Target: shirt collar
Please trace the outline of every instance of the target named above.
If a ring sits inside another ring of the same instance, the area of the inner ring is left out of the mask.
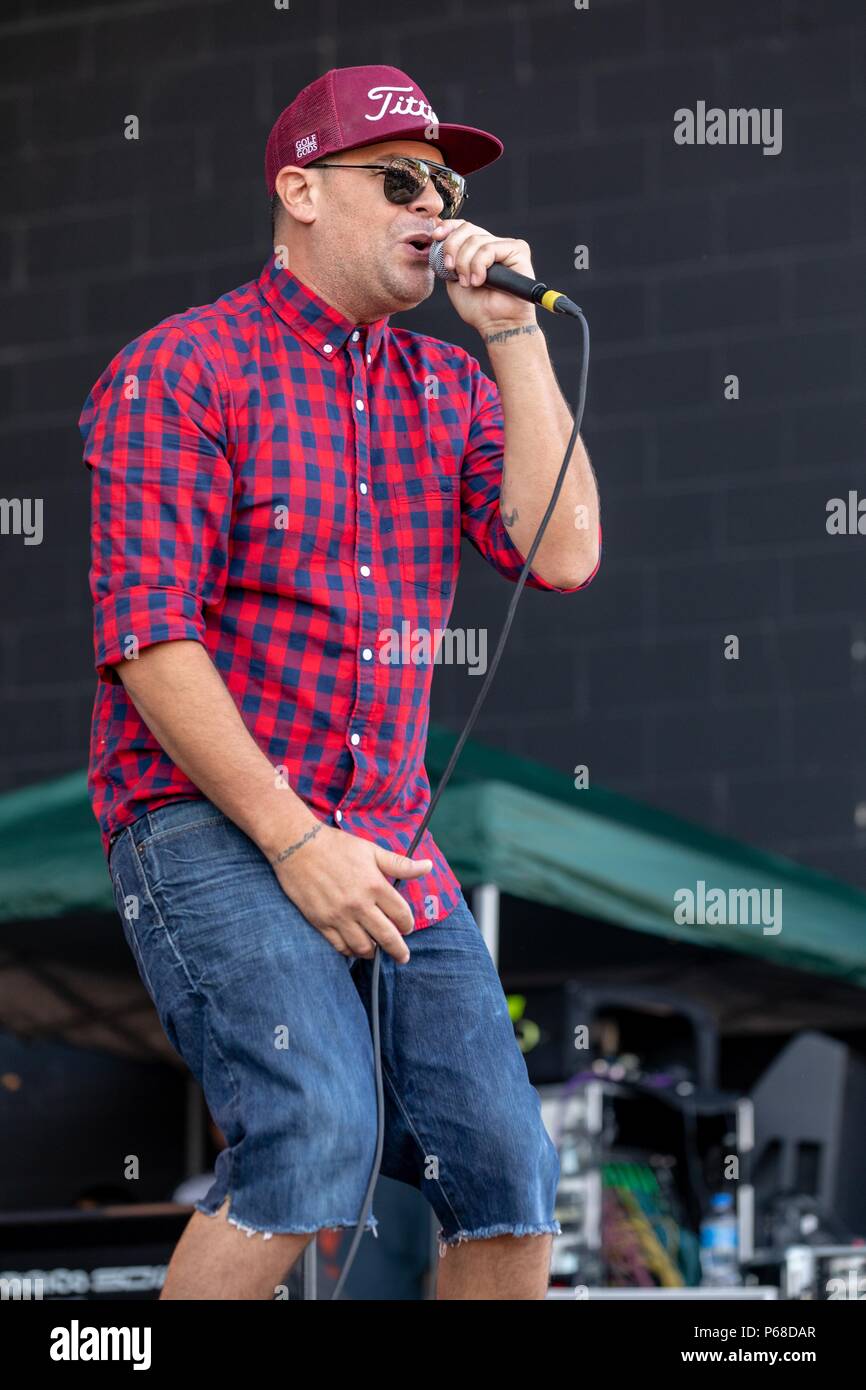
[[[287,269],[278,266],[274,256],[265,263],[258,281],[259,290],[265,300],[280,318],[325,358],[332,358],[356,332],[359,336],[355,339],[361,351],[373,358],[379,349],[387,328],[389,315],[366,324],[355,324],[318,295],[315,291]]]

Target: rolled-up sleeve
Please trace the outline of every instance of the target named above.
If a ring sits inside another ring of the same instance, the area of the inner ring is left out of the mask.
[[[199,347],[178,328],[159,325],[122,349],[96,383],[78,420],[84,444],[83,460],[91,473],[91,547],[90,590],[93,601],[95,667],[100,678],[118,684],[117,664],[155,643],[179,639],[204,640],[204,607],[218,603],[225,589],[233,492],[232,470],[226,454],[226,413],[216,375]]]
[[[470,357],[472,413],[466,448],[461,469],[461,504],[463,533],[485,559],[502,575],[513,582],[518,580],[526,558],[517,548],[502,520],[499,506],[504,454],[504,420],[498,387],[481,369],[476,359]],[[560,593],[571,593],[586,587],[597,574],[601,560],[602,529],[599,522],[599,553],[595,567],[582,584],[562,588],[547,582],[530,569],[526,581],[527,586]]]

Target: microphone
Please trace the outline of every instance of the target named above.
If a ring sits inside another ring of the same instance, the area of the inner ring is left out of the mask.
[[[560,292],[551,289],[543,282],[533,280],[499,263],[494,263],[487,270],[484,284],[540,306],[551,312],[580,318],[581,312],[576,304]],[[459,277],[455,269],[448,269],[444,263],[444,243],[434,240],[429,249],[429,264],[438,278],[447,281],[457,281]]]

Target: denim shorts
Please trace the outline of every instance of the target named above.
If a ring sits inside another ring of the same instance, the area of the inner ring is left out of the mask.
[[[143,815],[111,841],[109,867],[123,931],[168,1039],[202,1087],[209,1110],[228,1142],[217,1158],[214,1183],[195,1208],[212,1216],[229,1196],[231,1221],[252,1236],[356,1226],[375,1158],[377,1114],[370,1013],[373,960],[339,954],[284,893],[270,864],[254,842],[208,799],[177,800]],[[562,1231],[554,1213],[560,1165],[514,1033],[500,979],[463,895],[451,915],[406,937],[411,959],[401,966],[383,951],[378,985],[386,1130],[380,1173],[420,1189],[439,1218],[439,1253],[461,1240]],[[376,1232],[377,1219],[371,1210],[366,1227]]]

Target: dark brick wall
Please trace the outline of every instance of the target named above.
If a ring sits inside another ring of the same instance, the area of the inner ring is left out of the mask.
[[[866,819],[864,538],[826,535],[826,499],[865,485],[864,412],[866,13],[860,0],[596,0],[582,13],[568,0],[444,0],[437,6],[297,0],[283,13],[265,0],[5,1],[0,18],[0,383],[2,495],[45,498],[42,546],[0,536],[2,786],[11,788],[83,765],[93,688],[87,546],[88,496],[75,419],[91,383],[117,347],[166,313],[209,299],[256,273],[269,250],[261,157],[269,122],[299,87],[328,66],[391,60],[416,75],[440,114],[497,130],[508,154],[473,182],[467,217],[532,242],[537,268],[584,304],[593,334],[586,435],[601,488],[606,556],[589,591],[566,599],[527,592],[478,734],[562,770],[586,761],[593,779],[866,885]],[[783,152],[771,158],[754,147],[678,147],[673,141],[673,111],[697,104],[783,108]],[[511,590],[468,550],[453,622],[489,627],[491,651]],[[442,290],[403,322],[462,343],[487,363],[479,340],[455,318]],[[479,679],[444,667],[437,676],[433,716],[456,723],[474,700]],[[564,390],[574,400],[577,336],[567,323],[544,322]],[[142,122],[137,144],[122,139],[123,118],[133,112]],[[573,270],[573,246],[589,245],[590,270]],[[725,374],[739,375],[740,400],[723,400]],[[723,660],[724,637],[739,635],[740,661]]]

